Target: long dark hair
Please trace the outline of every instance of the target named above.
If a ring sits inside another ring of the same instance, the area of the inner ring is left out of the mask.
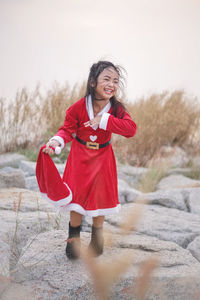
[[[97,84],[98,76],[99,78],[100,73],[102,73],[104,69],[108,68],[112,68],[118,73],[119,79],[119,89],[122,89],[124,86],[124,77],[122,73],[125,71],[122,67],[115,65],[112,63],[108,61],[99,61],[91,66],[89,75],[87,83],[86,92],[85,96],[91,95],[93,101],[95,98],[95,92]],[[122,113],[120,117],[123,118],[125,111],[125,106],[118,100],[116,96],[114,96],[110,98],[110,100],[112,107],[112,113],[115,117],[119,114],[118,113],[120,107],[122,109]],[[91,87],[91,83],[93,83],[92,85]]]

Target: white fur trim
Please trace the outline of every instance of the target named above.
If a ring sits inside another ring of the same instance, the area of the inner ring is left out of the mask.
[[[54,136],[48,141],[52,141],[55,140],[59,142],[61,146],[60,146],[62,150],[64,148],[65,144],[63,138],[59,136]]]
[[[46,193],[40,193],[42,196],[52,204],[55,206],[60,208],[66,205],[67,205],[71,202],[72,198],[72,194],[71,190],[67,184],[65,182],[64,184],[66,185],[70,192],[69,196],[65,198],[61,199],[57,201],[54,201],[48,197]]]
[[[81,206],[80,205],[75,203],[72,203],[65,206],[60,207],[60,210],[64,212],[67,211],[75,211],[82,215],[86,216],[90,216],[93,217],[109,215],[114,214],[119,212],[121,208],[121,206],[119,203],[116,207],[104,209],[90,210],[86,210]]]
[[[89,120],[95,119],[94,118],[94,114],[92,102],[92,98],[90,94],[87,98],[86,96],[86,107],[88,114]],[[110,100],[107,104],[97,115],[103,115],[103,114],[108,112],[110,110],[111,106]],[[91,127],[94,129],[95,131],[98,127],[98,125],[95,125]]]
[[[86,106],[89,119],[90,120],[92,120],[94,117],[94,115],[92,103],[92,98],[90,94],[87,98],[86,96]]]
[[[99,126],[100,129],[106,130],[108,121],[110,114],[106,112],[104,112],[101,119]]]

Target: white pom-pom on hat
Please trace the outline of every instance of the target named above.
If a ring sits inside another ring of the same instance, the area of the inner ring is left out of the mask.
[[[55,154],[59,155],[61,152],[61,147],[57,146],[56,148],[55,146]]]

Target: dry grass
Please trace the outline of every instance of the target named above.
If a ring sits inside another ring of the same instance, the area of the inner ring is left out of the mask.
[[[128,253],[124,256],[125,255],[121,256],[118,255],[114,257],[112,257],[112,262],[108,263],[109,262],[99,262],[94,259],[92,253],[85,249],[83,250],[82,248],[82,258],[84,261],[88,269],[91,274],[95,289],[97,294],[97,298],[100,300],[104,300],[109,299],[109,295],[110,289],[113,283],[120,278],[120,275],[124,273],[130,266],[132,262],[132,256]]]
[[[159,261],[157,257],[153,256],[147,260],[142,262],[140,268],[140,273],[136,281],[136,290],[137,300],[145,300],[146,298],[146,294],[148,290],[149,284],[150,286],[150,281],[152,273],[159,265]]]
[[[65,116],[66,109],[70,106],[77,100],[84,96],[84,93],[86,88],[86,84],[84,82],[81,86],[76,85],[71,89],[69,85],[67,83],[65,87],[60,87],[57,82],[52,89],[47,92],[47,96],[44,100],[41,113],[45,118],[47,121],[47,130],[52,134],[54,134],[57,130],[63,123]]]
[[[5,99],[0,99],[0,125],[1,145],[0,152],[12,151],[15,150],[18,146],[25,147],[30,143],[34,143],[40,135],[45,125],[43,120],[41,120],[41,116],[39,112],[41,100],[41,95],[39,89],[38,85],[33,93],[29,93],[26,87],[17,93],[14,102],[6,103]]]
[[[167,176],[169,168],[167,165],[161,163],[158,167],[158,165],[153,165],[148,168],[147,172],[143,174],[139,183],[139,186],[137,187],[141,192],[145,193],[154,192],[156,189],[157,184],[159,183],[161,179]]]
[[[109,259],[109,262],[103,262],[95,259],[92,251],[82,247],[81,252],[82,258],[91,274],[94,285],[96,292],[97,298],[100,300],[108,300],[111,288],[116,281],[120,279],[121,275],[125,273],[134,263],[134,252],[131,253],[128,251],[122,255],[118,254]],[[130,296],[135,294],[137,300],[144,300],[146,296],[150,283],[152,273],[157,266],[158,268],[159,260],[154,256],[150,256],[149,258],[141,263],[139,267],[139,275],[136,281],[138,282],[132,284],[132,288],[130,290]],[[137,205],[135,205],[133,209],[131,209],[128,215],[124,221],[121,226],[121,234],[125,236],[126,235],[134,231],[143,214],[144,206],[146,203],[146,199],[138,199]],[[109,238],[114,234],[108,231],[106,233],[106,240],[110,240],[107,245],[114,247],[114,240]]]
[[[33,151],[46,141],[63,123],[66,109],[76,100],[83,96],[85,88],[85,82],[80,86],[76,85],[71,89],[67,83],[62,88],[56,82],[53,87],[47,93],[44,97],[40,91],[40,86],[38,85],[33,92],[30,92],[25,88],[16,94],[14,101],[7,103],[5,99],[1,98],[0,101],[0,134],[1,138],[0,153],[18,150],[20,148],[25,149],[29,147],[33,149]]]
[[[158,155],[161,146],[179,146],[185,149],[189,153],[195,154],[195,153],[199,152],[199,147],[200,137],[199,133],[200,125],[200,106],[197,100],[187,98],[183,91],[175,91],[172,93],[154,94],[146,99],[141,99],[134,103],[128,103],[127,106],[128,110],[138,126],[136,136],[128,141],[121,137],[115,140],[115,146],[120,154],[120,158],[124,161],[137,165],[146,166],[149,160],[151,160]]]
[[[192,179],[199,180],[200,180],[200,167],[198,166],[192,165],[191,169],[190,167],[190,172],[187,172],[186,176]]]
[[[115,135],[113,139],[113,146],[117,157],[120,162],[125,162],[139,166],[146,166],[151,159],[158,155],[161,146],[179,146],[185,149],[188,153],[199,154],[199,147],[200,137],[199,133],[200,125],[200,107],[198,103],[195,99],[188,99],[185,95],[183,91],[176,91],[172,93],[154,94],[146,99],[140,99],[134,103],[125,103],[128,110],[137,124],[138,128],[136,136],[130,140]],[[72,89],[67,83],[62,87],[55,83],[53,87],[47,92],[46,96],[42,96],[38,85],[32,93],[25,88],[18,92],[13,102],[9,104],[5,104],[5,99],[0,99],[0,129],[1,141],[0,152],[15,151],[20,148],[30,148],[34,151],[51,137],[63,123],[66,109],[73,103],[84,95],[85,89],[85,82],[80,86],[75,85]]]

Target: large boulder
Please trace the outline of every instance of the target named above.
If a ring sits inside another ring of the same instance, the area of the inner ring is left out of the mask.
[[[193,165],[197,167],[200,167],[200,156],[197,156],[193,158],[192,161]]]
[[[21,160],[19,164],[19,168],[24,172],[26,176],[31,176],[35,175],[35,173],[36,163],[31,161],[23,160]]]
[[[200,231],[200,216],[190,213],[171,208],[164,207],[156,205],[143,205],[142,210],[141,219],[137,227],[137,232],[150,236],[154,236],[161,240],[170,241],[174,242],[184,248],[198,236]],[[123,223],[123,219],[125,221],[131,212],[137,211],[139,204],[132,203],[134,204],[124,204],[120,214],[113,216],[106,216],[106,219],[111,225],[120,227]]]
[[[132,299],[137,289],[137,284],[133,290],[133,286],[138,276],[138,270],[142,262],[156,256],[159,261],[159,266],[152,275],[147,294],[147,299],[180,299],[187,300],[192,298],[199,290],[199,279],[200,265],[196,259],[186,250],[173,243],[158,240],[158,239],[141,235],[124,236],[120,235],[115,235],[115,244],[105,248],[104,254],[100,257],[90,261],[91,269],[87,268],[85,263],[81,260],[75,261],[68,260],[65,254],[65,232],[61,231],[52,231],[39,234],[32,243],[28,242],[28,246],[24,246],[23,253],[18,262],[14,276],[16,282],[28,287],[36,298],[49,299],[50,294],[52,300],[63,299],[96,299],[94,287],[95,276],[89,272],[102,264],[102,274],[106,274],[117,261],[119,266],[115,273],[116,278],[118,270],[123,269],[123,262],[119,262],[127,256],[131,256],[128,270],[119,277],[117,283],[109,286],[111,299]],[[82,242],[87,245],[89,242],[90,236],[87,232],[81,234]],[[97,281],[101,280],[100,275],[95,279]]]
[[[12,168],[10,167],[11,168],[7,168],[0,170],[0,188],[8,188],[12,187],[25,188],[26,184],[25,182],[25,178],[24,174],[21,170]]]
[[[47,212],[57,212],[58,210],[48,201],[44,198],[43,198],[39,192],[30,191],[26,189],[15,188],[12,188],[8,189],[0,189],[0,210],[5,211],[14,211],[18,206],[18,211],[23,212],[29,212],[33,211],[36,212],[40,211]]]
[[[139,167],[135,167],[128,165],[119,165],[118,163],[117,168],[118,178],[125,181],[130,185],[132,185],[132,186],[138,183],[142,176],[142,175],[146,173],[148,169],[146,168]]]
[[[83,287],[83,296],[84,294],[84,286],[87,285],[89,279],[89,275],[85,268],[84,264],[80,261],[76,262],[68,260],[65,254],[66,240],[66,234],[62,231],[51,231],[51,232],[38,235],[32,243],[28,242],[29,247],[26,247],[22,250],[23,254],[20,258],[17,265],[17,271],[15,274],[15,281],[24,283],[30,287],[31,285],[33,293],[35,292],[35,297],[41,296],[44,299],[49,299],[49,295],[51,295],[51,300],[60,299],[65,296],[66,298],[77,299],[78,295]],[[38,287],[34,292],[34,285]],[[26,270],[24,273],[24,267]]]
[[[200,215],[200,187],[198,188],[184,188],[178,189],[160,190],[151,193],[143,194],[138,198],[143,197],[147,200],[149,204],[161,205],[170,208],[176,208],[176,209],[185,211]]]
[[[1,239],[0,246],[0,262],[1,260],[0,267],[0,277],[3,276],[7,277],[8,279],[10,276],[10,269],[9,271],[10,265],[10,257],[11,253],[9,244],[6,243],[2,240]]]
[[[19,164],[19,168],[27,175],[25,176],[31,176],[35,175],[36,163],[36,162],[27,161],[25,160],[21,160]],[[65,164],[55,164],[60,174],[64,174]]]
[[[181,175],[188,176],[191,172],[191,168],[170,168],[167,173],[169,175]]]
[[[138,201],[137,200],[137,198],[143,194],[139,191],[130,187],[124,180],[120,179],[118,179],[118,188],[119,200],[121,204],[132,202]]]
[[[164,164],[173,167],[185,167],[188,163],[190,160],[190,158],[183,149],[177,146],[173,147],[169,146],[162,146],[160,149],[159,153],[159,157],[154,159],[154,164]]]
[[[21,160],[26,160],[26,157],[23,155],[22,155],[15,153],[6,153],[4,154],[0,154],[0,168],[3,168],[8,166],[11,167],[18,168]]]
[[[174,208],[185,211],[188,211],[185,201],[184,196],[184,194],[182,190],[158,190],[158,191],[150,193],[145,194],[144,196],[148,203],[150,204],[161,205],[170,208]]]
[[[1,296],[1,300],[24,300],[26,299],[31,300],[35,300],[35,298],[32,293],[31,289],[25,286],[23,286],[20,284],[15,283],[8,278],[4,278],[4,282],[3,287],[2,286],[1,284],[0,290]],[[1,290],[1,286],[2,288],[2,292]],[[1,280],[3,281],[2,277]]]
[[[198,180],[194,180],[182,175],[169,175],[171,176],[164,177],[158,184],[156,188],[160,190],[175,189],[185,188],[200,187],[200,181]]]
[[[26,189],[33,191],[39,191],[39,188],[38,183],[36,177],[37,176],[29,176],[25,178],[26,184]]]
[[[200,262],[200,235],[198,236],[189,244],[187,248],[198,261]]]
[[[39,193],[21,189],[2,189],[0,192],[0,231],[1,241],[14,247],[19,256],[21,249],[25,244],[30,237],[33,239],[41,232],[47,231],[49,230],[62,228],[63,229],[67,229],[69,220],[69,215],[64,214],[59,212],[60,211],[50,203],[41,197]]]
[[[200,215],[200,187],[198,188],[184,189],[183,192],[186,196],[187,201],[189,210],[191,213],[198,214]]]

